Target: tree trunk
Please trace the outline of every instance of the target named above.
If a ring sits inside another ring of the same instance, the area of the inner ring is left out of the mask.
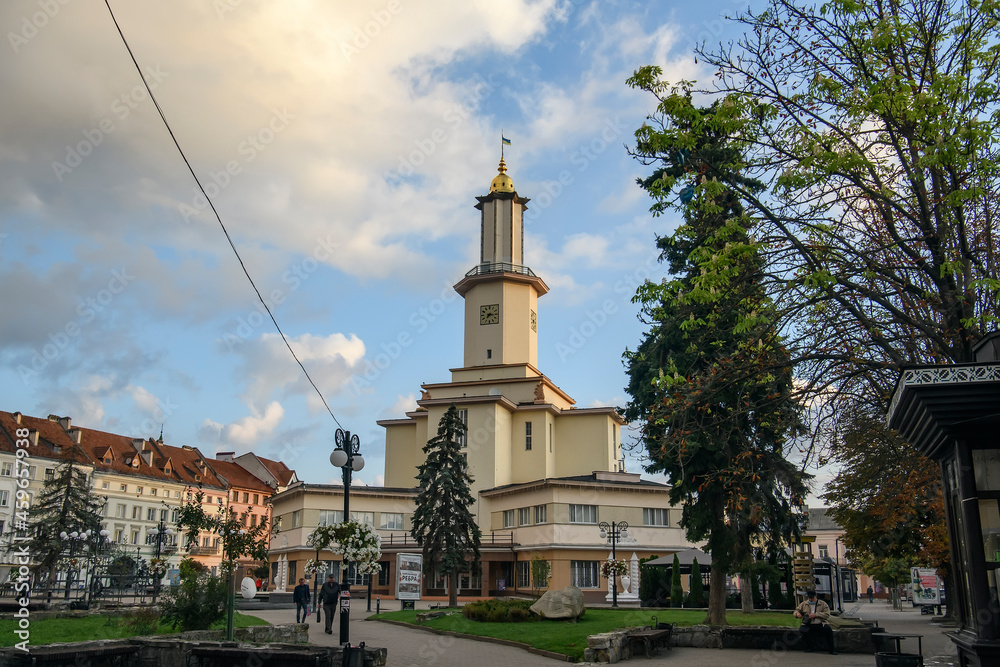
[[[751,577],[741,573],[740,578],[741,602],[741,606],[743,614],[749,614],[754,612],[753,594],[752,587],[753,585]]]
[[[458,606],[458,594],[459,572],[455,571],[449,573],[449,602],[448,606],[453,608]]]
[[[711,570],[708,609],[708,613],[704,622],[709,625],[726,625],[725,611],[726,597],[726,580],[727,574],[723,568],[713,563]]]

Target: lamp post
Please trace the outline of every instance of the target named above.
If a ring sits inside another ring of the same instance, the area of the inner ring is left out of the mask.
[[[155,541],[155,553],[154,560],[157,566],[152,569],[154,579],[153,584],[153,592],[152,603],[155,604],[160,585],[162,576],[158,570],[160,565],[159,561],[161,553],[163,542],[169,539],[174,534],[174,530],[165,526],[165,521],[161,518],[158,525],[147,530],[148,535]]]
[[[336,449],[330,455],[331,464],[342,469],[344,488],[344,521],[348,521],[350,517],[349,510],[350,486],[353,472],[362,470],[364,466],[364,458],[359,454],[360,442],[357,435],[353,435],[348,431],[337,429],[335,436]],[[341,603],[340,620],[340,644],[349,644],[349,585],[348,587],[346,601]],[[348,563],[344,562],[344,568],[343,583],[346,583],[347,569]]]
[[[619,539],[623,539],[628,537],[628,524],[624,521],[618,522],[600,522],[599,525],[601,538],[610,540],[612,551],[612,560],[617,560],[616,555],[616,546]],[[612,572],[612,607],[617,608],[617,576]]]
[[[85,544],[93,532],[89,530],[80,531],[74,530],[70,532],[62,531],[59,534],[60,539],[65,542],[69,541],[70,549],[69,558],[72,560],[74,556],[77,543]],[[72,579],[72,565],[66,570],[66,586],[64,599],[69,599]]]

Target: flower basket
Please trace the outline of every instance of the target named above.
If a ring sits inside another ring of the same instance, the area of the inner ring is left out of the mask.
[[[345,570],[349,563],[354,563],[357,570],[360,574],[375,574],[380,570],[379,560],[381,556],[381,538],[369,524],[352,521],[348,521],[333,526],[331,532],[333,539],[340,545],[339,552],[343,558],[341,566]]]
[[[622,576],[628,573],[628,565],[625,560],[620,559],[616,560],[608,559],[602,563],[600,568],[601,576],[607,579],[609,579],[614,576]]]

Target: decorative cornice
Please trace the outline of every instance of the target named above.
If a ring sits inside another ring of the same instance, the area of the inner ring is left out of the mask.
[[[975,383],[1000,382],[1000,364],[974,364],[976,365],[931,366],[907,369],[903,371],[889,407],[887,414],[887,420],[891,420],[895,414],[905,392],[908,387],[940,385],[970,384]]]

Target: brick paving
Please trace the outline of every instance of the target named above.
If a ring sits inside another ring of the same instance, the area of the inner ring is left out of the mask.
[[[521,667],[567,664],[563,661],[534,654],[519,648],[436,634],[392,624],[365,620],[364,602],[355,602],[357,607],[351,621],[351,638],[353,645],[363,641],[370,645],[387,648],[389,667],[491,667],[495,665],[517,665]],[[650,659],[640,656],[633,659],[636,665],[682,664],[688,667],[797,667],[805,664],[811,667],[874,667],[875,659],[873,655],[853,654],[831,655],[823,653],[806,654],[794,652],[729,649],[701,649],[676,647]],[[920,615],[919,610],[908,606],[901,611],[894,610],[882,600],[871,604],[866,602],[846,606],[844,611],[865,620],[876,620],[890,632],[923,634],[924,663],[928,667],[953,667],[957,662],[952,642],[943,634],[946,630],[934,621],[934,617]],[[334,635],[325,635],[322,625],[310,616],[310,642],[322,645],[338,644],[339,617],[334,620]],[[295,609],[247,610],[248,612],[272,623],[286,623],[294,621]],[[916,651],[915,640],[905,640],[904,651]],[[398,601],[390,601],[387,609],[398,609]],[[430,603],[421,600],[417,608],[426,608]]]

